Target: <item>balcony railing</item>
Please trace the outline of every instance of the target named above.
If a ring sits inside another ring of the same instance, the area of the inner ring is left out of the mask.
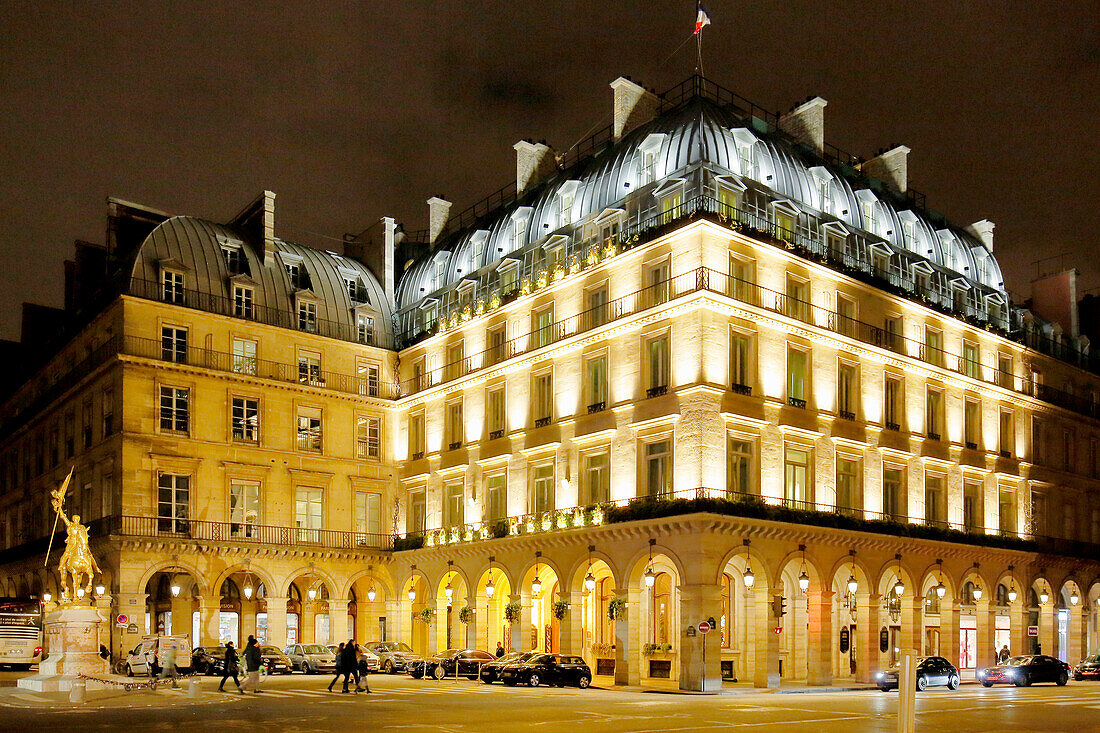
[[[243,523],[127,515],[114,515],[95,520],[89,524],[90,536],[150,537],[211,542],[268,544],[286,547],[305,546],[329,549],[363,550],[391,548],[393,537],[388,534]]]

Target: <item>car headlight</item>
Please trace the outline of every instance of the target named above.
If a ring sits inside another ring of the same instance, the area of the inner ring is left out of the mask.
[[[885,673],[883,672],[878,672],[876,675],[876,679],[881,680],[885,679]]]

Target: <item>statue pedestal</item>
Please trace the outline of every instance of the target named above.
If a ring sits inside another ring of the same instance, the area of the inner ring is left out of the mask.
[[[45,630],[48,658],[39,664],[39,674],[18,679],[18,687],[41,692],[69,691],[78,674],[106,677],[110,676],[109,663],[99,656],[101,617],[97,609],[88,604],[61,606],[45,616]],[[87,690],[103,689],[107,686],[88,679]]]

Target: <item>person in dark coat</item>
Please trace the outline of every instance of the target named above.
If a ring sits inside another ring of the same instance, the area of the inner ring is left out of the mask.
[[[341,656],[344,678],[342,693],[349,693],[348,686],[351,677],[355,677],[356,681],[356,689],[359,690],[358,679],[358,666],[356,648],[356,644],[352,638],[345,645]]]
[[[244,653],[245,664],[248,675],[246,681],[241,687],[242,693],[246,687],[251,687],[255,693],[260,693],[260,668],[262,664],[262,657],[258,643],[254,637],[250,634]]]
[[[366,655],[360,647],[356,644],[357,668],[356,680],[357,686],[357,692],[365,692],[370,693],[369,685],[366,679],[370,672]]]
[[[505,650],[502,645],[502,643],[498,641],[497,643],[497,647],[495,651],[495,658],[502,658],[505,654]]]
[[[331,692],[333,687],[343,673],[344,669],[344,654],[345,644],[341,642],[335,654],[335,676],[328,687],[328,691]],[[346,681],[344,686],[346,691]]]
[[[238,655],[231,641],[226,644],[224,659],[223,674],[219,687],[219,692],[224,692],[224,684],[227,679],[232,678],[240,694],[243,694],[238,676]]]

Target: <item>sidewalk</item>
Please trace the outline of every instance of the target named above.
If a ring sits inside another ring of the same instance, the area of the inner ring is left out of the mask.
[[[214,683],[200,683],[199,698],[188,698],[186,683],[179,689],[171,689],[170,684],[160,687],[155,691],[147,689],[128,691],[118,688],[87,692],[85,703],[78,704],[70,703],[68,692],[37,692],[11,687],[0,688],[0,707],[41,708],[56,711],[82,711],[100,709],[131,708],[161,708],[226,703],[241,700],[244,696],[217,692],[216,679]]]
[[[816,694],[856,691],[869,691],[879,689],[875,685],[848,682],[826,686],[810,686],[803,682],[784,682],[777,688],[758,688],[749,683],[723,682],[720,689],[705,692],[680,690],[676,681],[670,680],[647,680],[645,685],[633,686],[616,686],[611,676],[599,676],[594,679],[593,687],[614,691],[637,693],[692,695],[740,695],[763,694]]]

